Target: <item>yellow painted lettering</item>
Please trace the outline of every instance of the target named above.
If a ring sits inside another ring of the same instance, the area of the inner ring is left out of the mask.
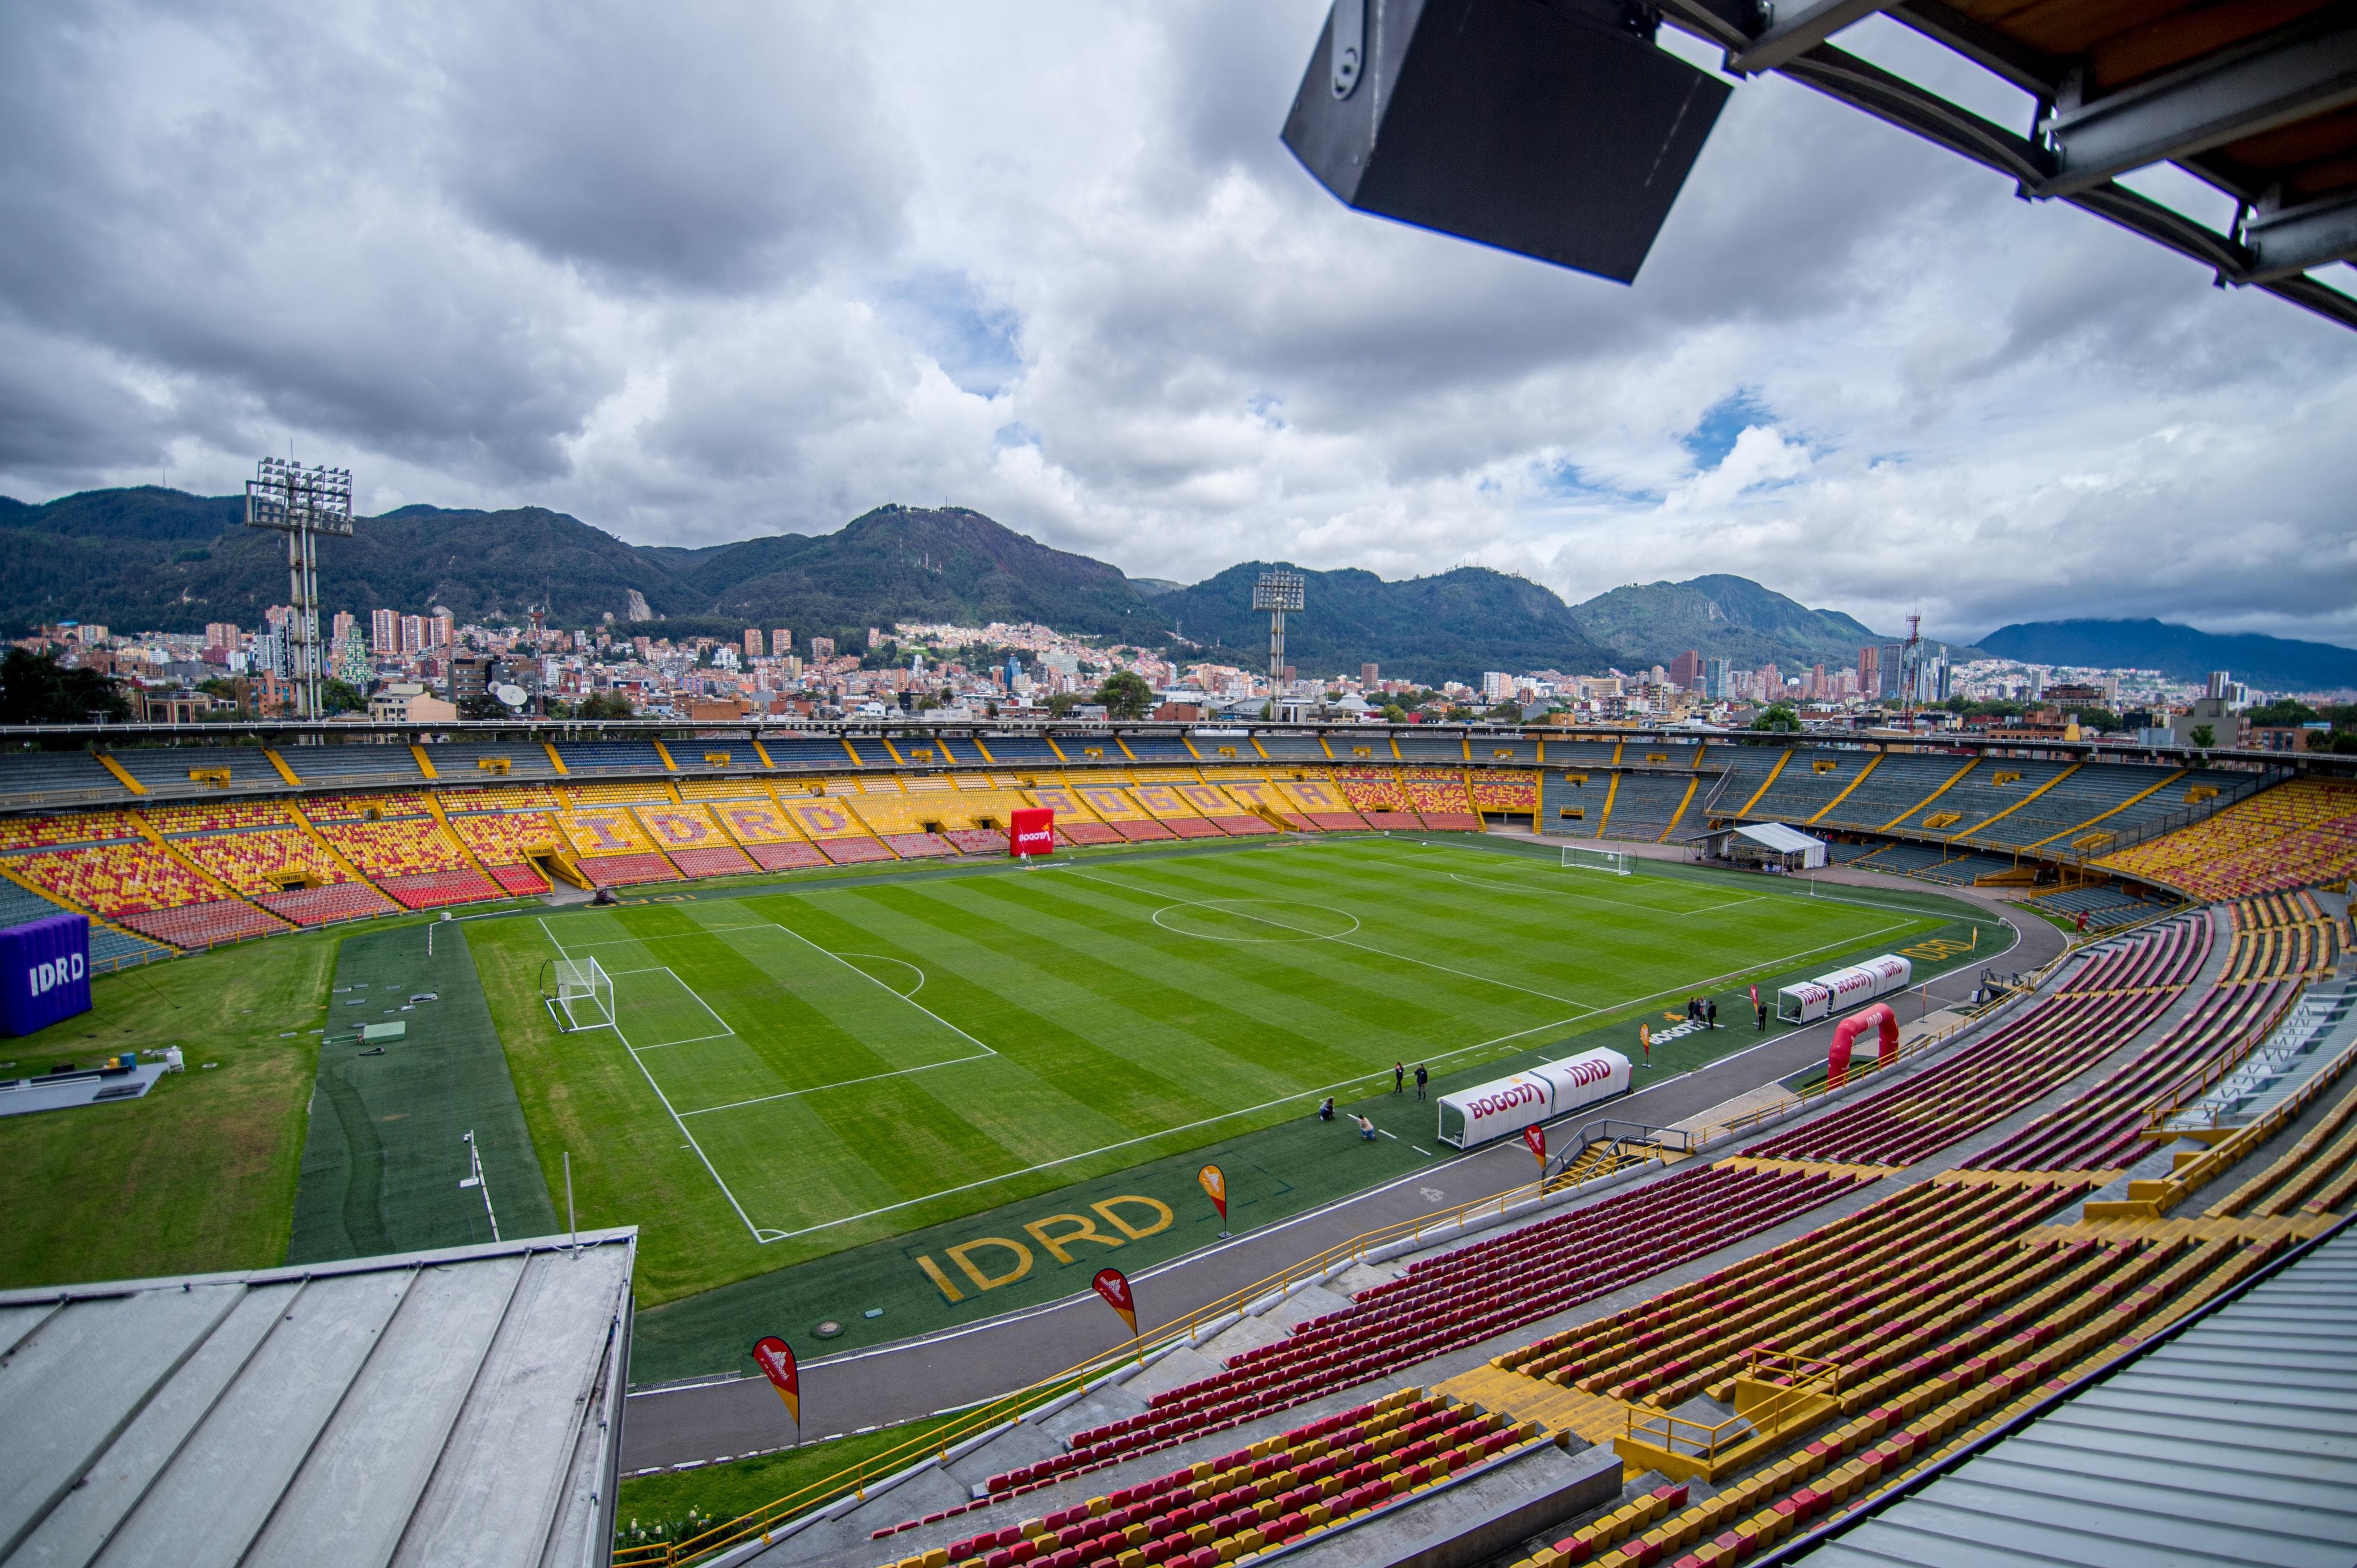
[[[1121,1238],[1103,1234],[1089,1218],[1065,1212],[1025,1224],[1026,1230],[1061,1263],[1069,1264],[1076,1261],[1066,1250],[1066,1243],[1091,1241],[1115,1248],[1126,1244]],[[1048,1227],[1068,1221],[1074,1229],[1050,1234]]]
[[[1154,1198],[1133,1195],[1123,1195],[1092,1204],[1091,1208],[1132,1240],[1137,1240],[1168,1228],[1174,1220],[1173,1212],[1169,1207]],[[1141,1229],[1125,1220],[1117,1210],[1122,1205],[1136,1205],[1151,1209],[1157,1217],[1153,1223]]]
[[[956,1303],[964,1299],[963,1294],[943,1273],[929,1255],[920,1255],[916,1261],[920,1269],[951,1303]]]
[[[1029,1249],[1020,1242],[1002,1238],[985,1237],[946,1249],[948,1255],[979,1289],[985,1291],[1002,1286],[1025,1277],[1032,1267],[1033,1256]],[[1009,1272],[995,1276],[985,1274],[971,1257],[973,1251],[988,1247],[1003,1248],[1015,1255],[1016,1261]]]

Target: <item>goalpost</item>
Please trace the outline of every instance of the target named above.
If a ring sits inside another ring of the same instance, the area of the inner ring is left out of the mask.
[[[1562,846],[1562,868],[1596,870],[1624,876],[1631,874],[1628,855],[1625,852],[1602,849],[1586,845],[1566,843]]]
[[[560,959],[545,961],[541,975],[541,993],[560,1031],[569,1032],[587,1028],[615,1026],[612,980],[593,957],[580,960]]]

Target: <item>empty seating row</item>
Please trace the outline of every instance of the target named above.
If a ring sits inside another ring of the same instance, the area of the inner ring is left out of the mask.
[[[1694,776],[1622,772],[1611,795],[1610,809],[1600,828],[1600,837],[1637,842],[1654,842],[1669,833],[1704,782]]]
[[[425,777],[408,744],[349,742],[312,746],[282,746],[276,749],[277,757],[307,786],[420,782]]]
[[[1289,1337],[1240,1355],[1211,1378],[1157,1393],[1144,1413],[1074,1434],[1068,1441],[1079,1463],[1109,1456],[1142,1443],[1157,1445],[1290,1405],[1541,1318],[1748,1236],[1851,1189],[1858,1176],[1716,1168],[1684,1174],[1420,1263],[1399,1280],[1358,1294],[1351,1309],[1297,1326]]]
[[[59,807],[125,799],[130,795],[118,779],[86,751],[22,749],[13,746],[0,752],[0,800],[14,805],[55,809]]]
[[[2082,968],[2064,988],[1993,1032],[1890,1086],[1748,1149],[1746,1154],[1764,1158],[1910,1165],[2036,1100],[2147,1027],[2190,980],[2207,949],[2205,917],[2190,938],[2157,935],[2127,940],[2129,967],[2115,971],[2110,956]],[[2155,984],[2115,985],[2145,974],[2136,964],[2166,961],[2170,967],[2154,972]]]
[[[1635,1535],[1602,1532],[1629,1543],[1609,1551],[1579,1531],[1517,1563],[1516,1568],[1550,1568],[1589,1562],[1613,1568],[1664,1562],[1734,1563],[1762,1552],[1814,1522],[1860,1502],[2081,1372],[2123,1353],[2164,1325],[2249,1279],[2286,1249],[2289,1239],[2195,1238],[2182,1234],[2103,1241],[2040,1229],[1921,1283],[1889,1328],[1850,1339],[1862,1352],[1840,1356],[1836,1412],[1846,1418],[1788,1454],[1720,1483],[1711,1494]]]
[[[2200,897],[2223,899],[2340,882],[2357,873],[2357,783],[2306,779],[2286,781],[2239,800],[2190,826],[2110,854],[2098,864],[2122,874],[2161,882]]]
[[[1010,1568],[1034,1561],[1049,1568],[1130,1568],[1142,1563],[1206,1568],[1305,1539],[1404,1499],[1457,1474],[1544,1440],[1536,1425],[1410,1388],[1213,1459],[1048,1512],[1041,1517],[901,1557],[885,1568]],[[884,1539],[944,1522],[952,1512],[873,1532],[870,1539]],[[1045,1478],[1006,1491],[1053,1484]]]
[[[2113,885],[2085,886],[2041,895],[2035,900],[2035,908],[2050,914],[2073,919],[2083,913],[2088,929],[2101,930],[2147,920],[2178,907],[2169,902],[2149,898]]]
[[[2269,1029],[2294,990],[2287,982],[2247,986],[2223,985],[2213,989],[2193,1010],[2133,1058],[2061,1107],[2029,1124],[1974,1163],[1975,1168],[1990,1170],[2082,1170],[2123,1168],[2136,1159],[2148,1106],[2178,1081],[2219,1057],[2236,1050]]]
[[[1840,826],[1867,830],[1884,830],[1910,816],[1967,767],[1972,758],[1943,753],[1889,753],[1857,781],[1855,789],[1810,820],[1822,826]],[[1796,759],[1792,767],[1803,767],[1804,759]]]

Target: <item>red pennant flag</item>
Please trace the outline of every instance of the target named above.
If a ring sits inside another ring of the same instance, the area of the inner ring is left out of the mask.
[[[1756,1010],[1760,1004],[1760,995],[1758,984],[1754,983],[1749,988],[1749,996],[1751,1004]]]
[[[759,1341],[754,1348],[756,1362],[779,1392],[797,1426],[800,1423],[798,1371],[794,1355],[785,1341],[776,1337],[767,1337]]]
[[[1135,1309],[1130,1283],[1122,1271],[1109,1267],[1100,1271],[1093,1278],[1092,1286],[1096,1293],[1124,1318],[1134,1337],[1137,1334]]]
[[[1543,1168],[1547,1159],[1547,1135],[1544,1127],[1534,1123],[1523,1130],[1523,1139]]]
[[[1203,1189],[1214,1203],[1224,1225],[1228,1218],[1227,1197],[1223,1172],[1218,1165],[1205,1165],[1199,1173],[1199,1180]]]

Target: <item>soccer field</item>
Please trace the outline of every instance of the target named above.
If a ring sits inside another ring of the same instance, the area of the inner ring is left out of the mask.
[[[1317,1096],[1368,1093],[1397,1060],[1455,1075],[1612,1021],[1679,1007],[1684,997],[1905,945],[1948,924],[1955,907],[1907,908],[1881,895],[1811,898],[1804,885],[1662,869],[1619,876],[1469,846],[1358,838],[1194,854],[1066,861],[1029,870],[814,884],[788,892],[486,922],[473,939],[544,1167],[570,1149],[586,1222],[642,1224],[651,1293],[657,1300],[807,1259],[1302,1114]],[[615,1026],[559,1034],[536,997],[539,966],[553,957],[594,958],[614,977]]]

